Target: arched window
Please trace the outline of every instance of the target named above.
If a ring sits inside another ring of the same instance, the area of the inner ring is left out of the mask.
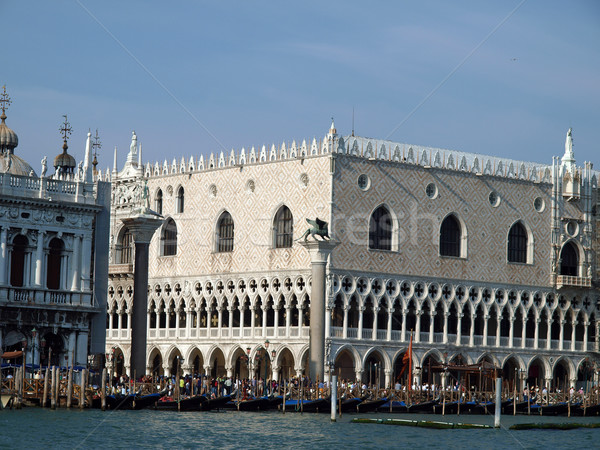
[[[156,194],[155,199],[155,210],[158,214],[162,215],[163,199],[163,197],[162,190],[159,189]]]
[[[47,275],[46,284],[48,289],[55,289],[57,290],[62,288],[61,283],[61,262],[64,249],[64,244],[62,240],[54,237],[49,244],[49,249],[47,259]]]
[[[521,222],[517,222],[510,228],[508,236],[508,245],[507,256],[509,262],[523,263],[527,263],[527,256],[528,240],[527,231]]]
[[[12,248],[10,270],[10,282],[11,286],[20,287],[24,286],[25,274],[26,251],[29,243],[27,238],[23,235],[19,235],[14,238]]]
[[[126,227],[122,234],[117,251],[118,259],[118,264],[132,264],[132,253],[133,245],[132,234]]]
[[[218,221],[217,227],[216,246],[217,252],[229,252],[233,251],[234,243],[234,223],[232,218],[230,214],[226,211],[221,214],[221,215]]]
[[[461,227],[459,222],[454,215],[449,215],[443,221],[440,228],[440,255],[444,256],[461,257]]]
[[[561,263],[560,264],[560,275],[574,276],[578,276],[579,257],[577,248],[573,242],[567,242],[563,247],[560,254]]]
[[[173,219],[169,219],[163,227],[161,239],[162,251],[162,256],[172,256],[177,254],[177,227]]]
[[[183,213],[184,211],[184,188],[180,186],[177,192],[177,213]]]
[[[293,241],[293,217],[289,208],[285,205],[280,208],[275,217],[274,223],[275,243],[275,248],[287,248],[292,247]]]
[[[370,219],[369,230],[369,248],[383,250],[392,250],[392,218],[387,208],[383,206],[379,206],[373,213]]]

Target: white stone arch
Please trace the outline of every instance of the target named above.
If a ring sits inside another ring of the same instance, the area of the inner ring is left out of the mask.
[[[417,363],[414,367],[418,366],[423,367],[426,360],[429,356],[435,355],[437,360],[441,363],[444,363],[444,355],[439,349],[435,348],[431,348],[424,353],[420,359],[415,357],[413,352],[413,364]],[[407,350],[399,350],[394,356],[394,361],[399,355]],[[448,355],[448,361],[451,359]]]
[[[163,366],[165,363],[165,359],[163,353],[159,347],[155,344],[151,344],[149,348],[148,349],[147,354],[146,367],[152,367],[152,365],[154,358],[156,354],[160,355],[161,360]]]
[[[577,378],[577,370],[575,365],[572,360],[568,357],[564,355],[559,355],[556,359],[551,365],[551,371],[549,376],[554,376],[554,371],[558,365],[562,363],[562,362],[566,362],[566,365],[568,369],[569,383],[572,380]]]
[[[464,259],[468,258],[468,231],[467,224],[458,212],[452,211],[444,216],[440,222],[438,228],[438,235],[441,236],[441,227],[443,223],[448,217],[453,216],[457,220],[459,224],[461,229],[460,248],[460,253],[459,257]],[[438,238],[438,255],[439,253],[439,245],[440,239]]]
[[[479,355],[475,361],[475,363],[479,363],[482,362],[484,358],[490,359],[495,366],[495,367],[502,368],[503,366],[501,365],[497,355],[491,352],[485,351]]]
[[[511,359],[517,362],[518,366],[519,366],[519,370],[526,370],[526,365],[521,355],[520,355],[516,353],[510,353],[502,359],[500,368],[504,368],[505,364]]]
[[[505,247],[506,249],[506,261],[508,264],[508,247],[510,230],[517,224],[523,225],[527,235],[526,263],[527,264],[534,264],[534,236],[532,232],[531,228],[527,222],[523,219],[518,219],[513,222],[509,226],[506,231]]]
[[[459,348],[454,351],[455,352],[449,353],[448,352],[447,360],[449,363],[453,359],[459,355],[462,355],[467,365],[473,364],[473,358],[471,354],[469,354],[466,348]],[[486,354],[485,352],[484,355]]]
[[[225,363],[225,367],[234,367],[235,365],[235,360],[234,358],[237,352],[241,350],[242,354],[247,356],[247,353],[246,348],[242,347],[242,345],[238,343],[237,343],[230,347],[230,348],[227,354],[224,352]],[[249,345],[248,343],[247,347],[251,347],[250,343]],[[251,354],[252,356],[252,352],[251,350]]]
[[[281,363],[280,359],[282,354],[283,354],[284,350],[288,350],[294,359],[294,365],[295,363],[295,356],[293,350],[288,345],[284,344],[278,346],[275,350],[276,352],[275,357],[273,360],[273,366],[276,367],[281,367]],[[282,375],[287,376],[287,373]]]
[[[368,227],[368,233],[370,234],[371,219],[374,213],[378,208],[383,207],[387,210],[391,217],[392,224],[391,237],[391,251],[397,252],[399,245],[399,222],[397,213],[394,210],[391,205],[385,202],[381,202],[370,210],[368,217],[369,222]],[[372,249],[368,248],[371,250],[375,250],[377,249]]]
[[[304,368],[303,363],[304,358],[309,356],[308,355],[310,347],[309,344],[304,344],[298,351],[296,355],[294,355],[293,351],[292,353],[294,357],[294,368],[297,370],[302,369]]]
[[[206,353],[206,358],[204,361],[204,365],[212,367],[214,356],[217,349],[221,351],[225,358],[226,356],[226,352],[219,346],[215,344],[212,344]]]
[[[528,375],[534,361],[539,361],[544,369],[544,379],[550,376],[553,372],[547,357],[543,355],[533,355],[526,363],[526,370]]]
[[[340,354],[345,350],[346,350],[353,356],[354,360],[354,365],[355,371],[362,371],[363,367],[362,360],[359,353],[353,345],[346,343],[338,348],[335,353],[335,354],[331,360],[335,362]],[[308,351],[308,344],[306,348]]]
[[[374,353],[379,353],[384,364],[384,370],[388,370],[391,369],[391,364],[389,356],[385,350],[381,347],[377,346],[373,346],[368,349],[363,356],[361,360],[361,367],[364,368],[367,360],[370,355]]]

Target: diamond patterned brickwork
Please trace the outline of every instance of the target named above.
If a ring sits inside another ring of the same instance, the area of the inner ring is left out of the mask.
[[[429,168],[407,164],[377,163],[350,156],[339,156],[336,161],[333,198],[333,232],[342,243],[333,254],[333,266],[347,270],[376,272],[502,283],[544,286],[550,283],[551,185],[522,180]],[[369,250],[367,245],[369,217],[373,210],[382,203],[392,210],[398,221],[398,251]],[[455,213],[467,230],[467,250],[465,258],[439,257],[439,224],[448,213]],[[507,264],[507,237],[510,226],[518,220],[522,220],[532,233],[534,243],[533,264]],[[357,178],[363,173],[370,177],[370,187],[365,192],[358,187]],[[426,194],[426,185],[435,183],[438,190],[437,197],[431,200]],[[537,196],[544,198],[546,207],[541,213],[536,211],[533,202]],[[500,198],[499,206],[492,208],[488,196],[494,190]]]
[[[308,268],[310,264],[308,255],[302,247],[295,243],[292,248],[273,249],[271,243],[273,218],[279,207],[284,204],[290,208],[294,219],[294,236],[300,236],[308,226],[304,218],[320,217],[329,222],[330,208],[331,176],[329,170],[329,157],[324,156],[218,169],[200,172],[168,175],[150,178],[148,185],[152,198],[159,188],[163,190],[163,216],[175,218],[178,230],[177,257],[159,257],[159,232],[155,233],[150,246],[149,265],[150,277],[174,277],[213,273],[250,272]],[[214,253],[215,230],[218,218],[225,209],[231,214],[235,224],[235,240],[233,253]],[[183,214],[176,214],[176,193],[180,184],[185,189],[185,207]],[[216,187],[216,196],[211,195],[211,186]]]

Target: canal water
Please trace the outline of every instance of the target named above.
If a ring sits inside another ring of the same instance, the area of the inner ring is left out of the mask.
[[[449,416],[398,414],[346,414],[333,424],[328,415],[269,412],[178,412],[144,410],[140,411],[60,410],[53,411],[39,408],[25,408],[21,410],[0,410],[0,448],[220,448],[227,449],[300,448],[362,448],[434,448],[479,449],[600,448],[600,429],[508,431],[507,427],[515,423],[557,422],[600,423],[600,417],[577,418],[526,416],[503,416],[501,429],[443,430],[371,424],[355,424],[350,422],[354,417],[375,418],[389,418],[489,424],[493,426],[493,416]]]

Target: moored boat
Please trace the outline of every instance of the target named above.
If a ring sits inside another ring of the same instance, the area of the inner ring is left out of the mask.
[[[363,401],[357,405],[357,412],[362,413],[373,412],[375,411],[384,404],[388,402],[388,398],[384,398],[380,399],[372,400],[367,400]]]

